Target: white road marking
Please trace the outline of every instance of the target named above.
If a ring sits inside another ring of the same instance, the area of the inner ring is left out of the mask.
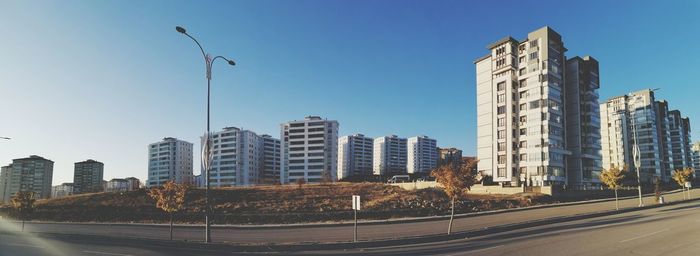
[[[669,228],[665,229],[650,233],[635,237],[623,240],[618,243],[623,243],[639,239],[647,237],[663,232],[670,230],[671,229],[667,229]]]
[[[21,244],[11,243],[7,243],[4,245],[15,246],[27,247],[40,248],[45,248],[41,246],[32,245],[28,244]]]
[[[134,256],[129,254],[111,253],[107,252],[91,251],[82,251],[83,253],[94,254],[105,255],[122,256]]]

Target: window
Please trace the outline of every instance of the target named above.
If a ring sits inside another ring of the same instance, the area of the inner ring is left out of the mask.
[[[538,52],[532,52],[531,54],[530,52],[529,59],[530,60],[534,60],[538,59]]]
[[[505,65],[505,59],[503,58],[501,59],[500,59],[496,61],[496,65],[497,67],[501,67],[501,66]]]
[[[505,101],[505,94],[501,94],[497,96],[497,102],[500,103],[504,103]]]
[[[525,62],[525,56],[521,56],[520,58],[519,56],[519,63],[521,63]]]
[[[498,131],[497,134],[498,135],[498,139],[505,139],[505,131],[501,130],[503,131]]]
[[[521,135],[525,135],[527,134],[527,130],[526,128],[522,128],[521,130],[520,128],[519,134]]]
[[[499,106],[497,109],[497,113],[500,114],[505,114],[506,110],[506,107],[504,106]]]
[[[520,154],[520,161],[527,161],[527,154]]]
[[[506,164],[506,156],[504,155],[499,155],[498,158],[498,164]]]
[[[527,141],[520,141],[519,144],[519,148],[526,148],[527,146]]]
[[[498,91],[502,91],[505,90],[505,82],[499,82],[497,85],[497,89]]]
[[[505,177],[506,175],[506,169],[504,168],[498,168],[498,177]]]
[[[505,126],[505,118],[498,118],[498,127],[502,127]]]
[[[526,87],[527,85],[527,80],[525,79],[523,79],[519,81],[520,88]],[[521,69],[522,72],[525,69]]]
[[[535,47],[539,46],[538,45],[538,40],[536,39],[530,42],[530,48]]]
[[[539,108],[540,106],[540,100],[534,100],[536,101],[531,101],[530,104],[530,109],[532,109]]]
[[[525,68],[521,68],[519,71],[519,75],[525,75],[526,73],[526,69]],[[521,87],[523,87],[522,84]]]
[[[523,123],[527,122],[527,116],[520,116],[519,119],[520,122]]]
[[[502,142],[500,143],[498,143],[498,151],[505,151],[506,149],[506,143]],[[500,159],[500,155],[499,158]],[[498,161],[500,162],[500,160]]]
[[[523,103],[524,104],[520,104],[519,109],[522,111],[527,110],[527,104]]]
[[[519,93],[519,97],[520,99],[524,99],[528,97],[528,92],[526,91],[521,92]]]

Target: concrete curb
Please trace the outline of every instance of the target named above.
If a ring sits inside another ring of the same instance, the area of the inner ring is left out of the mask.
[[[211,228],[220,229],[237,229],[241,230],[303,228],[327,227],[342,226],[350,226],[354,224],[352,221],[341,221],[339,222],[314,223],[276,224],[248,225],[214,224]],[[538,205],[524,207],[503,209],[479,212],[475,212],[455,214],[455,219],[459,219],[479,216],[523,211],[539,209],[586,204],[612,201],[616,198],[603,198],[590,200]],[[381,220],[358,220],[358,225],[380,225],[385,224],[408,223],[422,222],[440,220],[447,220],[451,217],[448,215],[440,215],[438,216],[410,217]],[[40,221],[28,221],[28,223],[53,224],[90,225],[129,226],[135,226],[156,227],[169,226],[169,223],[105,223],[83,222],[62,222]],[[200,228],[205,224],[174,224],[175,227],[182,228]],[[668,191],[661,194],[663,195],[682,192],[679,188],[678,190]],[[638,196],[618,197],[619,200],[623,200],[637,198]],[[648,196],[653,195],[653,193],[642,194]],[[360,218],[363,212],[359,212]]]

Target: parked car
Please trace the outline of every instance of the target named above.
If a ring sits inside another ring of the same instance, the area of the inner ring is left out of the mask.
[[[410,182],[411,180],[409,175],[394,175],[394,176],[390,178],[387,182],[390,183],[397,183]]]

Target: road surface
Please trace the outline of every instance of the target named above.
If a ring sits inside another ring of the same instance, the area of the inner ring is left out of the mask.
[[[437,255],[448,256],[471,255],[700,255],[700,201],[693,201],[684,203],[587,219],[556,223],[480,236],[448,241],[399,246],[372,248],[359,248],[346,250],[284,251],[263,250],[254,254],[273,255]],[[0,231],[0,255],[16,256],[29,255],[110,255],[115,256],[144,255],[247,255],[251,252],[243,252],[235,246],[221,245],[208,246],[199,243],[169,242],[89,236],[62,235],[37,233]]]

